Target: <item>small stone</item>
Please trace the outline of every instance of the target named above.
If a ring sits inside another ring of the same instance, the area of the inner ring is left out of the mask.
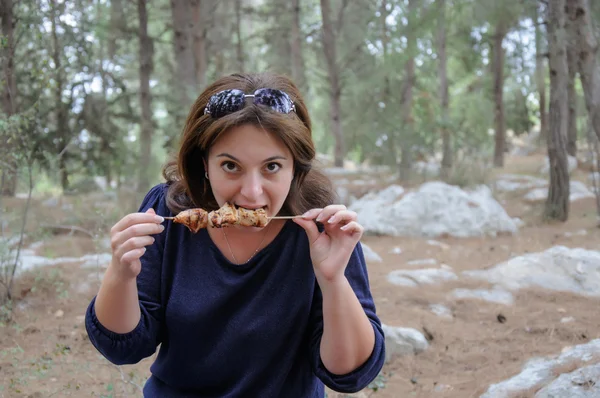
[[[54,315],[56,318],[60,318],[64,316],[64,311],[60,309],[58,310],[54,313]]]

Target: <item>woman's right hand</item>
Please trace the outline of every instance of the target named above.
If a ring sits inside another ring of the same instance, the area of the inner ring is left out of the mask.
[[[125,279],[133,279],[137,277],[141,270],[141,263],[140,258],[146,252],[146,247],[154,243],[155,239],[151,235],[160,234],[164,229],[162,223],[164,220],[162,216],[157,216],[154,210],[151,208],[144,213],[132,213],[125,216],[112,227],[110,233],[111,239],[112,257],[111,266],[116,273],[121,277]]]

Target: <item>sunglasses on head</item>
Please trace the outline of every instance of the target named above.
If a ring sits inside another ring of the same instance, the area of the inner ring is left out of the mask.
[[[253,104],[265,106],[280,113],[287,114],[296,110],[293,102],[287,93],[276,89],[262,88],[257,90],[252,94],[245,94],[242,90],[236,89],[225,90],[217,93],[212,96],[204,110],[204,115],[209,114],[214,118],[218,118],[241,110],[245,104],[246,98],[253,98]]]

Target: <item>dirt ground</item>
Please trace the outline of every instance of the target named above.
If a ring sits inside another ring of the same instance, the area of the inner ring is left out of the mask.
[[[477,300],[452,298],[447,294],[457,287],[490,287],[483,283],[464,280],[416,288],[393,286],[385,278],[391,270],[411,268],[407,261],[430,258],[453,267],[456,273],[465,270],[487,268],[520,254],[541,251],[557,245],[599,250],[600,230],[597,226],[594,198],[572,203],[569,222],[545,224],[538,220],[544,203],[531,206],[521,200],[522,195],[511,194],[500,196],[509,215],[522,218],[526,223],[517,235],[467,239],[445,238],[436,239],[448,246],[432,246],[423,239],[365,236],[362,240],[383,258],[383,263],[369,262],[370,280],[379,315],[384,323],[393,326],[411,327],[427,333],[430,339],[430,348],[419,355],[396,358],[386,365],[375,383],[358,395],[384,398],[401,397],[478,397],[490,384],[501,381],[519,372],[525,361],[534,356],[557,354],[566,346],[581,344],[600,337],[598,311],[600,299],[528,288],[515,293],[515,302],[511,307]],[[0,397],[138,397],[153,359],[149,358],[136,365],[117,367],[104,360],[89,343],[83,323],[84,310],[98,288],[102,267],[82,268],[76,263],[39,268],[25,274],[16,282],[16,298],[11,321],[0,312]],[[38,254],[52,257],[81,255],[96,251],[98,240],[79,233],[70,235],[63,232],[44,239],[47,243],[38,248]],[[452,310],[452,319],[439,317],[430,311],[429,304],[443,304]],[[502,173],[527,170],[529,166],[513,161]],[[574,317],[573,322],[561,323],[561,317]],[[395,247],[401,247],[401,254],[389,253]],[[344,396],[329,391],[330,398]],[[528,162],[540,160],[528,156]]]

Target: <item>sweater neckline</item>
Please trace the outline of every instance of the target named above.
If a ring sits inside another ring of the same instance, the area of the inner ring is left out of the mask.
[[[207,231],[203,229],[205,236],[209,243],[210,248],[215,252],[218,262],[221,264],[236,270],[246,270],[254,267],[257,262],[258,262],[272,250],[280,244],[278,243],[287,237],[291,222],[293,221],[286,221],[281,229],[271,242],[262,249],[257,252],[247,263],[237,264],[232,262],[224,255],[211,238]]]

